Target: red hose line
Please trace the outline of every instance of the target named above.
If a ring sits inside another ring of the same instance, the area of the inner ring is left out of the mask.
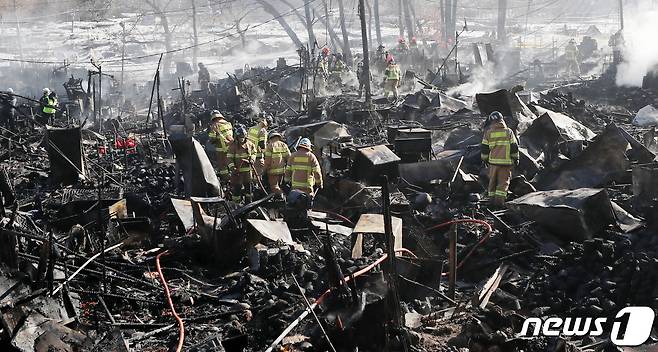
[[[330,288],[321,295],[306,309],[275,339],[265,351],[270,352],[274,351],[275,347],[288,335],[293,328],[297,326],[302,319],[303,319],[332,292],[332,289]],[[351,278],[355,278],[371,270],[386,259],[388,255],[385,254],[373,263],[358,271],[351,276],[345,277],[345,282],[350,281]],[[407,249],[401,248],[394,251],[408,253],[414,257],[417,256],[412,252]]]
[[[321,209],[312,209],[313,211],[324,212],[326,213],[334,216],[337,217],[353,226],[355,226],[355,223],[348,218],[338,213],[332,211]]]
[[[178,323],[179,329],[179,338],[176,350],[176,352],[181,352],[182,350],[185,334],[184,325],[182,320],[177,313],[173,304],[168,285],[164,276],[161,269],[160,262],[160,257],[164,255],[169,255],[168,251],[164,251],[156,256],[156,265],[157,271],[159,275],[160,280],[163,285],[165,293],[168,303],[173,315]]]
[[[371,270],[381,263],[387,259],[388,254],[384,254],[384,255],[369,265],[359,270],[351,275],[344,278],[345,282],[349,282],[352,277],[355,278],[364,274]],[[321,303],[326,297],[326,296],[332,292],[331,288],[327,290],[322,294],[318,298],[314,303],[317,304]],[[394,251],[399,252],[407,253],[416,258],[418,257],[414,253],[409,250],[405,248],[401,248]]]

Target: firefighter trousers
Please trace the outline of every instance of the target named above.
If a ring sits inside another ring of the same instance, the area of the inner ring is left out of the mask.
[[[488,194],[494,204],[499,205],[503,205],[506,200],[512,174],[512,165],[489,165],[489,177]]]
[[[280,185],[283,178],[283,174],[274,174],[268,173],[267,177],[270,189],[270,191],[278,195],[282,194],[283,192]]]
[[[236,172],[231,175],[230,183],[232,194],[232,200],[237,203],[240,203],[243,199],[247,202],[251,202],[252,198],[252,172]]]

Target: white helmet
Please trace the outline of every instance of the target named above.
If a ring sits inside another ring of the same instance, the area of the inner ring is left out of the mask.
[[[14,93],[14,90],[12,88],[8,88],[7,91],[9,93]]]
[[[49,94],[51,92],[49,88],[45,88],[41,91],[45,94]]]

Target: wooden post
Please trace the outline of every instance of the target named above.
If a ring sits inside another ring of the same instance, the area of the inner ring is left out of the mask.
[[[457,239],[457,225],[453,225],[453,226],[449,232],[449,276],[448,297],[453,300],[455,299],[456,268],[457,255],[456,251]]]
[[[378,46],[382,44],[382,40],[380,23],[379,6],[379,0],[374,0],[373,8],[374,12],[375,30]]]
[[[619,17],[620,29],[624,29],[624,17],[623,4],[623,0],[619,0]]]
[[[195,0],[191,0],[192,10],[192,14],[193,34],[194,38],[193,59],[193,69],[195,70],[197,69],[198,55],[198,51],[199,51],[198,47],[199,43],[198,43],[197,20],[197,14],[196,9]]]
[[[121,83],[120,81],[121,86],[120,87],[121,91],[120,96],[121,94],[121,101],[123,104],[124,90],[125,86],[124,83],[124,79],[125,57],[125,50],[126,38],[125,23],[120,21],[120,25],[122,29],[122,43],[121,64]]]
[[[365,101],[369,108],[372,103],[370,80],[369,55],[369,49],[367,31],[365,19],[365,0],[359,0],[359,13],[361,25],[362,42],[363,54],[363,69],[365,73],[366,77],[365,90]]]
[[[499,41],[503,42],[507,42],[506,33],[506,27],[505,29],[506,24],[507,4],[507,0],[499,0],[498,9],[498,17],[497,36]]]

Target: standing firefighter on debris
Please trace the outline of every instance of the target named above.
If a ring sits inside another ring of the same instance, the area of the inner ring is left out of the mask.
[[[323,180],[320,165],[318,159],[312,152],[312,144],[308,138],[302,138],[299,143],[297,151],[292,154],[288,157],[288,166],[285,173],[286,180],[291,182],[291,190],[296,190],[308,194],[312,198],[315,193],[315,188],[319,189],[323,188]]]
[[[16,116],[15,111],[17,107],[17,99],[12,88],[8,88],[5,94],[0,95],[0,124],[6,128],[11,131],[15,131],[16,127]]]
[[[229,160],[227,155],[229,147],[233,141],[233,128],[230,122],[226,121],[223,115],[217,110],[211,111],[211,124],[209,129],[208,136],[214,148],[215,156],[221,181],[227,181],[229,174]]]
[[[580,66],[578,61],[579,59],[579,51],[575,43],[575,39],[571,39],[565,48],[566,72],[568,77],[576,76],[580,76]]]
[[[268,139],[268,134],[267,129],[269,125],[268,120],[264,117],[259,120],[259,122],[250,128],[249,127],[247,139],[256,147],[257,154],[256,155],[257,163],[255,164],[256,170],[260,176],[262,174],[264,161],[263,158],[264,152]]]
[[[200,89],[204,91],[208,90],[209,86],[210,78],[210,74],[208,70],[203,63],[198,63],[198,69],[199,67],[198,76],[198,81]]]
[[[242,126],[238,126],[234,132],[235,140],[229,145],[228,158],[230,163],[230,167],[232,171],[230,180],[232,193],[232,200],[237,203],[241,202],[244,198],[247,202],[251,201],[252,195],[251,185],[252,183],[252,170],[257,151],[255,146],[247,137],[247,130]]]
[[[388,98],[389,94],[393,92],[393,96],[396,100],[398,97],[398,88],[400,85],[401,71],[399,65],[396,64],[395,59],[391,58],[385,71],[384,88],[384,94],[385,98]]]
[[[44,124],[51,123],[54,119],[56,111],[56,107],[57,101],[51,97],[51,92],[49,88],[44,88],[42,97],[40,99],[40,103],[42,108],[42,112],[40,122]]]
[[[264,168],[269,183],[270,191],[280,196],[283,192],[280,186],[282,180],[284,176],[285,170],[286,162],[291,153],[286,143],[283,141],[280,133],[275,132],[270,135],[265,151]]]
[[[506,200],[512,174],[512,170],[513,166],[518,165],[519,159],[518,145],[516,137],[511,129],[509,129],[505,123],[503,116],[500,112],[495,111],[488,116],[491,122],[489,128],[485,131],[481,146],[481,157],[485,165],[489,164],[489,179],[488,194],[494,205],[502,206]]]

